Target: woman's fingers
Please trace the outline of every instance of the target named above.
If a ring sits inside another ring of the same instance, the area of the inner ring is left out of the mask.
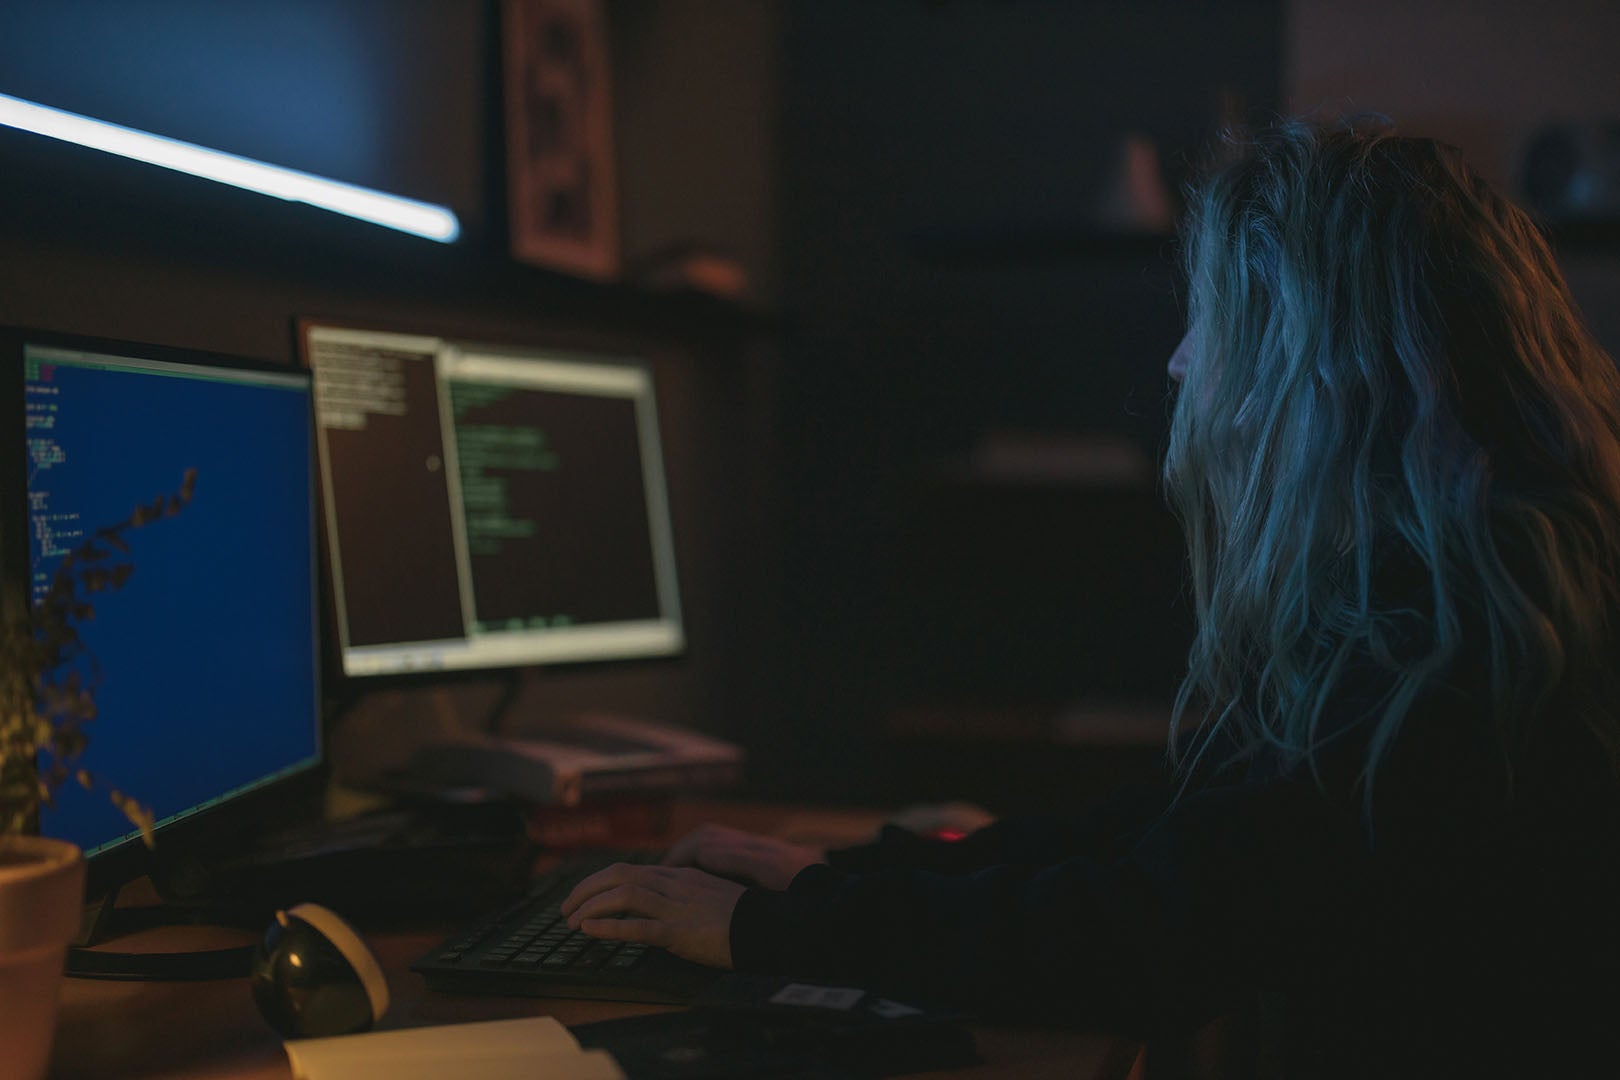
[[[704,825],[689,833],[668,850],[660,860],[662,865],[674,867],[699,865],[703,853],[716,845],[735,838],[748,835],[738,830],[716,825]]]
[[[701,842],[702,828],[684,836],[667,850],[660,858],[660,864],[666,866],[677,866],[690,865],[694,854]]]
[[[579,928],[594,937],[610,940],[661,946],[668,946],[670,942],[667,924],[651,919],[622,917],[618,918],[595,918],[582,920]]]
[[[608,868],[583,881],[561,905],[571,927],[597,937],[657,945],[689,960],[722,968],[731,967],[729,932],[731,915],[744,887],[696,869],[619,865]]]
[[[761,846],[754,842],[754,837],[732,839],[707,845],[696,854],[692,865],[718,875],[756,880],[761,866]]]
[[[671,872],[665,868],[616,863],[582,880],[561,903],[560,910],[565,917],[570,916],[583,904],[593,897],[619,887],[634,884],[651,891],[660,891],[657,882],[670,878]]]
[[[594,895],[582,902],[567,916],[569,925],[577,930],[586,919],[603,919],[614,916],[636,916],[646,918],[663,919],[669,917],[676,902],[663,894],[640,884],[623,884]]]
[[[718,825],[707,825],[693,831],[672,847],[662,858],[663,865],[674,867],[693,866],[711,873],[773,889],[785,889],[795,875],[807,865],[824,860],[825,853],[776,838]]]

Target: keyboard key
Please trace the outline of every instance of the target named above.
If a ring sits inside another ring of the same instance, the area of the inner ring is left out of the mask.
[[[574,966],[578,970],[590,970],[601,966],[615,954],[616,950],[605,943],[598,943],[583,951],[579,956]]]

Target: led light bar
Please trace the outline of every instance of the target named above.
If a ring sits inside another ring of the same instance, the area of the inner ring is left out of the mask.
[[[0,94],[0,124],[134,159],[290,201],[299,202],[443,243],[453,242],[460,234],[459,220],[449,208],[389,194],[102,121]]]

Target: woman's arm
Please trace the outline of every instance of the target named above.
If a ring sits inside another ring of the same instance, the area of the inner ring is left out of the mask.
[[[737,900],[730,927],[730,957],[737,970],[785,972],[809,978],[837,979],[992,1014],[1049,1010],[1072,1019],[1083,1015],[1133,1031],[1170,1016],[1189,1021],[1218,1013],[1238,986],[1279,985],[1351,963],[1375,922],[1374,882],[1353,820],[1342,820],[1314,793],[1289,783],[1259,788],[1233,787],[1190,796],[1125,847],[1044,866],[1005,864],[962,875],[900,868],[850,874],[822,866],[803,871],[786,893],[749,890]]]
[[[1334,797],[1324,793],[1308,768],[1194,791],[1113,842],[1102,840],[1102,828],[1065,833],[1058,844],[1087,850],[1047,864],[1019,859],[977,869],[906,866],[805,866],[786,889],[711,890],[700,872],[693,880],[640,881],[634,868],[617,868],[584,883],[564,906],[574,925],[609,939],[631,934],[710,964],[850,983],[991,1014],[1054,1012],[1132,1031],[1166,1018],[1192,1022],[1259,988],[1380,1001],[1437,1000],[1502,988],[1502,965],[1569,953],[1530,936],[1529,927],[1546,927],[1554,940],[1589,921],[1560,915],[1573,904],[1616,890],[1560,887],[1581,859],[1545,848],[1546,828],[1523,830],[1522,812],[1503,815],[1499,764],[1492,766],[1485,736],[1458,734],[1464,717],[1429,714],[1397,747],[1377,780],[1374,827],[1363,818],[1360,794],[1337,774],[1354,772],[1354,746],[1322,765]],[[1045,852],[1047,841],[1020,837],[1011,822],[950,847],[964,853]],[[1562,818],[1579,822],[1613,799],[1608,785],[1590,799],[1564,784],[1554,793],[1573,802]]]
[[[853,873],[818,864],[799,871],[787,891],[744,888],[692,869],[617,866],[586,880],[562,906],[572,925],[603,938],[649,942],[713,966],[843,981],[987,1013],[1052,1009],[1070,1018],[1083,1014],[1131,1030],[1153,1017],[1208,1015],[1228,987],[1266,974],[1276,980],[1304,971],[1337,943],[1363,938],[1365,883],[1353,821],[1341,827],[1319,798],[1304,797],[1294,784],[1255,789],[1236,787],[1192,795],[1120,851],[1074,858],[1047,866],[1005,864],[956,875],[903,867]]]
[[[704,825],[681,839],[662,857],[663,866],[693,867],[721,876],[775,890],[784,890],[804,868],[823,863],[848,873],[910,869],[957,875],[1000,864],[1047,865],[1084,854],[1100,857],[1137,837],[1162,813],[1173,795],[1168,784],[1153,784],[1123,790],[1079,818],[1027,817],[1004,819],[953,841],[924,836],[894,825],[886,825],[873,842],[830,852],[721,825]]]
[[[1173,797],[1173,788],[1166,782],[1125,788],[1078,817],[1026,816],[1005,818],[954,841],[927,837],[890,824],[870,843],[828,852],[825,861],[835,869],[851,873],[909,869],[954,875],[1005,864],[1045,866],[1083,855],[1102,857],[1127,845],[1163,813]]]

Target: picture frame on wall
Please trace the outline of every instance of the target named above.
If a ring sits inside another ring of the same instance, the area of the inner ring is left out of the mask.
[[[605,11],[600,0],[504,0],[502,7],[505,125],[507,157],[509,241],[511,256],[523,262],[599,280],[615,278],[620,268],[610,62]]]

